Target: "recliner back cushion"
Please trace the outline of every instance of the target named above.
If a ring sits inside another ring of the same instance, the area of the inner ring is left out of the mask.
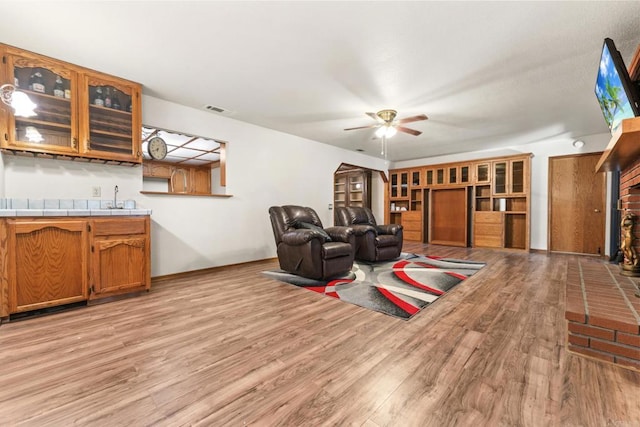
[[[351,224],[365,224],[376,225],[375,219],[370,209],[361,207],[346,207]]]
[[[321,228],[323,227],[321,222],[317,214],[313,209],[306,207],[291,205],[287,205],[282,207],[287,215],[287,226],[293,228],[299,228],[299,223],[303,222],[317,226]]]

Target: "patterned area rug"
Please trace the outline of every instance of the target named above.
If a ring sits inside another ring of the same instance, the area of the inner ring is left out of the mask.
[[[279,270],[262,272],[268,277],[291,284],[372,310],[403,319],[408,320],[422,309],[432,303],[462,281],[479,271],[486,263],[426,256],[403,252],[398,259],[376,263],[356,261],[352,270],[343,276],[327,281],[320,281],[301,277]]]

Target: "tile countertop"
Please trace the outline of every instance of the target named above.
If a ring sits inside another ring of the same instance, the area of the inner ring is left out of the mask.
[[[117,202],[118,208],[114,209],[112,200],[63,199],[28,199],[15,198],[11,199],[0,199],[0,217],[19,217],[23,216],[52,217],[79,216],[119,216],[142,215],[151,215],[151,209],[137,209],[135,200],[125,200]]]
[[[23,216],[27,217],[31,216],[44,217],[64,217],[68,216],[72,217],[77,216],[119,216],[142,215],[151,215],[151,210],[147,209],[0,209],[0,217],[19,217]]]

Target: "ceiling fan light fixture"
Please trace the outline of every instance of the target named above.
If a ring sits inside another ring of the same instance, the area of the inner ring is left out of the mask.
[[[378,138],[382,138],[383,136],[387,138],[393,137],[397,132],[396,128],[393,126],[389,124],[385,124],[385,125],[379,127],[375,133],[375,134]]]

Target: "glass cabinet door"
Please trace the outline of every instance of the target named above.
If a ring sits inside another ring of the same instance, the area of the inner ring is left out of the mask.
[[[489,164],[487,163],[476,164],[476,168],[475,181],[478,183],[486,183],[490,182],[489,169]]]
[[[426,173],[426,185],[429,186],[433,185],[433,170],[427,170]]]
[[[524,160],[515,160],[510,163],[510,171],[511,193],[524,193]]]
[[[398,197],[398,174],[396,173],[392,173],[390,177],[391,177],[391,197],[394,198]]]
[[[408,197],[408,172],[402,172],[400,175],[401,179],[401,183],[400,196],[403,197]]]
[[[135,113],[139,108],[139,94],[135,87],[125,85],[119,82],[114,82],[100,76],[86,75],[84,81],[84,101],[83,105],[88,111],[84,125],[83,139],[83,150],[88,154],[97,155],[118,160],[141,160],[140,143],[140,132],[141,124],[137,122],[140,115]]]
[[[9,131],[3,142],[3,146],[19,148],[27,147],[32,151],[38,151],[56,153],[77,153],[77,130],[75,94],[77,76],[76,72],[59,64],[54,63],[35,55],[24,56],[7,54],[8,69],[13,72],[13,81],[17,91],[23,92],[37,105],[35,109],[36,115],[31,117],[15,116],[11,109]]]
[[[507,162],[495,162],[493,171],[494,175],[494,194],[505,194],[507,191],[507,186],[506,182],[507,176]]]
[[[419,186],[421,185],[421,181],[420,176],[421,175],[420,171],[412,171],[411,174],[411,185],[415,187],[415,186]]]
[[[444,184],[444,169],[441,168],[436,170],[436,184],[440,185]]]
[[[457,167],[449,167],[448,170],[448,183],[451,184],[456,184],[458,181],[457,173],[458,171]]]
[[[469,170],[469,166],[462,166],[460,169],[460,182],[463,183],[469,183],[470,181]]]

